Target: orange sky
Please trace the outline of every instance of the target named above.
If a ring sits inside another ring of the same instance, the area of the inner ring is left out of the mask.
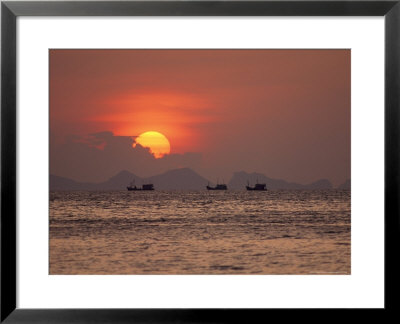
[[[50,50],[50,97],[51,171],[80,180],[97,180],[100,174],[108,178],[120,162],[98,174],[82,168],[82,174],[69,172],[61,157],[72,144],[65,144],[73,138],[82,144],[90,133],[113,132],[115,138],[134,137],[151,130],[160,132],[168,138],[171,144],[171,153],[178,157],[188,152],[198,153],[202,157],[193,168],[212,180],[216,177],[230,178],[231,173],[235,171],[259,172],[271,177],[306,183],[322,178],[327,178],[336,184],[350,178],[350,50]],[[142,173],[158,173],[167,168],[160,161],[157,166]],[[133,162],[126,167],[141,176],[140,166]]]

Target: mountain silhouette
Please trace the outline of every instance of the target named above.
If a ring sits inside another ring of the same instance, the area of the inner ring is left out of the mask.
[[[328,179],[322,179],[317,181],[306,185],[296,183],[288,182],[284,180],[278,179],[273,179],[268,177],[263,174],[257,173],[247,173],[242,171],[240,172],[235,172],[233,176],[228,184],[228,189],[244,189],[248,181],[251,187],[256,183],[265,183],[268,190],[269,189],[332,189],[332,185]]]
[[[143,181],[143,179],[139,177],[128,171],[125,170],[120,172],[106,181],[98,184],[97,185],[100,190],[119,190],[126,189],[127,186],[133,181],[134,181],[136,186],[141,186]]]
[[[323,179],[316,181],[312,183],[305,185],[306,188],[304,189],[333,189],[333,186],[331,182],[327,179]]]
[[[79,182],[66,178],[53,175],[50,175],[50,179],[49,183],[51,191],[64,190],[83,190],[81,191],[90,190],[121,190],[126,189],[127,185],[134,180],[137,185],[142,185],[142,179],[133,174],[128,171],[121,171],[116,175],[112,177],[108,180],[104,182],[98,183],[85,183]]]
[[[97,190],[96,188],[96,184],[90,183],[85,183],[79,182],[66,178],[50,174],[49,181],[49,186],[51,191],[74,190]]]
[[[143,178],[125,170],[120,172],[106,181],[99,183],[85,183],[54,175],[50,175],[50,180],[49,182],[51,191],[64,190],[124,190],[133,180],[136,186],[140,187],[144,184],[149,183],[153,183],[156,190],[206,190],[207,183],[213,184],[190,168],[182,168],[168,171],[161,174],[149,177]],[[266,184],[268,190],[275,189],[332,189],[333,187],[330,181],[326,179],[322,179],[306,185],[296,183],[288,182],[284,180],[271,178],[259,173],[247,173],[243,171],[239,172],[235,172],[228,184],[228,189],[241,190],[245,190],[248,180],[251,187],[257,182]],[[350,186],[350,180],[348,180],[348,186]],[[346,183],[339,187],[344,186]]]
[[[208,182],[208,180],[199,175],[194,171],[188,168],[184,168],[178,169],[171,170],[159,175],[155,176],[149,178],[149,182],[154,183],[157,189],[164,190],[178,190],[182,189],[187,190],[201,190],[205,189]]]
[[[136,186],[140,187],[146,183],[153,183],[156,190],[205,190],[208,180],[202,177],[192,170],[188,168],[183,168],[181,169],[175,169],[155,176],[143,178],[137,176],[130,172],[125,170],[120,172],[106,181],[99,183],[83,183],[59,176],[50,175],[50,191],[57,190],[126,190],[126,188],[133,180]]]

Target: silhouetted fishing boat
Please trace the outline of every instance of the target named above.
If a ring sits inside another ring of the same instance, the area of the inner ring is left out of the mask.
[[[143,184],[142,186],[142,190],[154,190],[154,185],[152,184]]]
[[[134,180],[127,188],[128,191],[138,191],[145,190],[149,191],[150,190],[154,190],[154,185],[152,184],[144,184],[143,183],[142,188],[138,187],[135,185],[134,184]]]
[[[246,187],[247,190],[252,191],[265,191],[267,190],[266,185],[267,184],[264,184],[256,183],[254,187],[250,187],[248,182],[248,185]]]
[[[225,184],[218,184],[214,187],[212,187],[208,185],[206,186],[207,190],[227,190],[227,185]]]

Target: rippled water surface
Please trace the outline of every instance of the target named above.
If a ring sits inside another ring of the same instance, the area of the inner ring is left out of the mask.
[[[50,274],[350,274],[350,192],[338,190],[316,191],[292,191],[249,192],[245,191],[206,191],[188,192],[168,191],[136,192],[120,191],[98,192],[50,192]]]

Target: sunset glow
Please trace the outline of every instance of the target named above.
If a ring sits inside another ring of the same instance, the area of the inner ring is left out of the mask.
[[[50,51],[50,98],[51,170],[54,174],[68,176],[76,180],[100,182],[112,176],[119,170],[127,170],[139,175],[152,176],[175,168],[188,167],[202,172],[214,181],[218,178],[228,179],[237,171],[259,172],[274,178],[282,178],[301,183],[309,183],[325,177],[339,184],[350,178],[350,149],[351,59],[350,50],[197,50],[112,50],[58,49]],[[158,138],[142,138],[149,130],[161,134]]]
[[[134,147],[138,144],[146,148],[149,148],[151,153],[153,154],[155,158],[162,158],[166,154],[170,154],[170,144],[167,138],[162,134],[158,132],[154,131],[149,131],[143,133],[135,139]]]

